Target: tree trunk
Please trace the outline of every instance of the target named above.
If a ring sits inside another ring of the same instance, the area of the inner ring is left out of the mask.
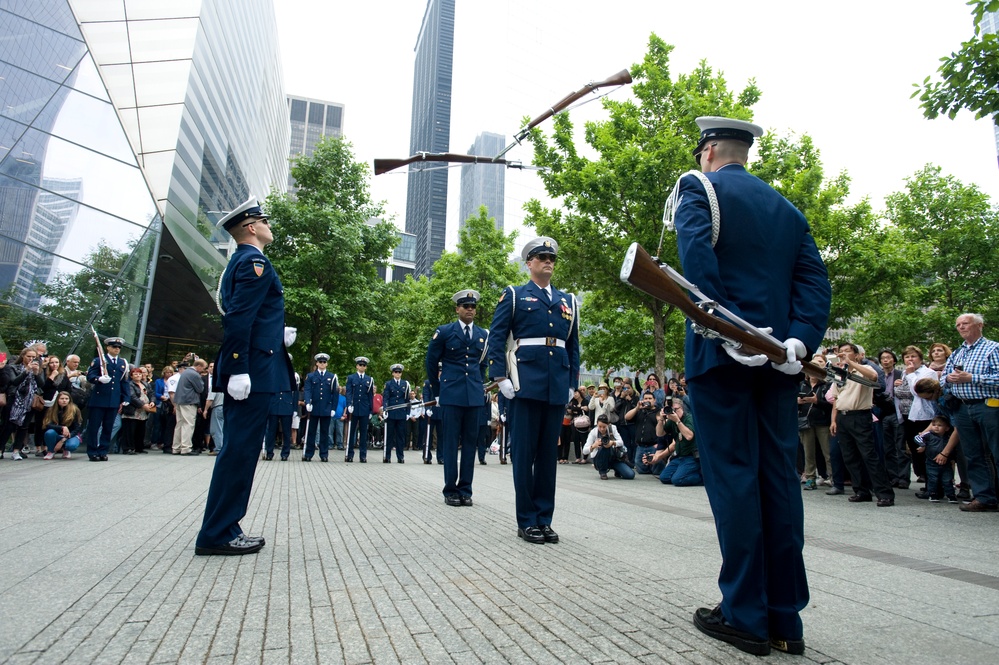
[[[662,383],[664,383],[665,361],[665,320],[669,313],[663,314],[663,302],[653,298],[652,314],[656,373]]]

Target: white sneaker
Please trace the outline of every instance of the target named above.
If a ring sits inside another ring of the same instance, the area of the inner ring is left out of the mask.
[[[69,450],[65,450],[62,455],[63,459],[71,459],[71,453]]]
[[[23,458],[18,451],[13,451],[13,454],[12,459],[15,460],[22,460]]]
[[[54,453],[52,452],[47,452],[44,457],[43,459],[46,460],[50,460],[54,459]]]
[[[832,487],[832,483],[830,479],[823,478],[819,478],[817,482],[818,486],[827,486]]]

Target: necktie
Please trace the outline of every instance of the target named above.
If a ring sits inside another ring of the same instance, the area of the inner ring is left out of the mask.
[[[471,341],[471,327],[469,326],[465,326],[465,333],[466,339],[467,341]]]

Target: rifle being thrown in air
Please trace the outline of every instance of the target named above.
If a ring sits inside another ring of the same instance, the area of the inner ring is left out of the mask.
[[[718,339],[752,355],[762,354],[776,364],[787,362],[787,350],[783,343],[740,318],[700,291],[697,286],[687,280],[672,267],[652,256],[637,242],[630,245],[622,266],[620,276],[622,281],[657,299],[675,306],[687,316],[694,332],[710,339]],[[878,384],[829,364],[823,369],[802,358],[802,370],[806,375],[824,380],[831,380],[842,388],[847,379],[869,387],[877,387]]]

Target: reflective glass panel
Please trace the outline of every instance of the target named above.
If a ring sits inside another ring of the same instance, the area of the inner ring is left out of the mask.
[[[120,109],[128,108],[136,106],[134,83],[131,64],[119,64],[117,65],[102,65],[100,70],[109,93],[116,106]]]
[[[3,161],[13,147],[21,138],[23,134],[27,129],[25,125],[0,117],[0,161]]]
[[[0,300],[0,334],[9,350],[8,361],[15,360],[23,347],[25,341],[32,339],[43,339],[49,342],[48,347],[49,352],[63,358],[71,351],[80,335],[77,334],[79,330],[58,321]],[[91,352],[80,352],[86,356]]]
[[[48,78],[61,82],[71,73],[86,50],[83,42],[46,28],[41,25],[4,12],[0,24],[0,59]]]
[[[52,104],[59,104],[59,111],[49,131],[60,137],[131,164],[136,164],[134,153],[125,137],[118,117],[110,103],[101,101],[77,91],[68,90],[63,100],[54,99]]]
[[[146,183],[138,169],[57,138],[29,129],[11,152],[21,155],[15,161],[13,153],[0,166],[0,173],[38,185],[42,179],[53,181],[79,181],[80,185],[67,195],[81,202],[145,226],[156,212]]]
[[[130,62],[129,51],[129,45],[127,28],[125,22],[117,22],[113,23],[83,23],[81,27],[95,62],[99,66],[110,64],[122,64]]]
[[[122,0],[87,0],[83,2],[77,1],[73,2],[74,7],[77,17],[81,23],[97,21],[123,21],[125,18],[124,6]]]
[[[138,113],[143,152],[174,151],[177,147],[177,143],[180,130],[180,122],[184,109],[183,104],[175,104],[150,107],[139,107]]]
[[[75,72],[65,83],[75,89],[106,101],[110,101],[107,90],[90,56],[86,55],[81,60]]]
[[[39,77],[24,70],[15,68],[0,61],[0,115],[15,119],[29,124],[48,102],[59,86],[55,82]]]
[[[199,20],[195,18],[187,18],[168,20],[134,21],[130,15],[129,32],[132,62],[146,62],[166,60],[190,59],[193,54],[195,39],[197,35]]]
[[[159,0],[124,0],[129,19],[135,20],[181,17],[198,17],[201,12],[202,0],[173,0],[166,2]]]
[[[74,16],[66,0],[0,0],[0,9],[5,9],[11,12],[79,39],[80,35]]]

